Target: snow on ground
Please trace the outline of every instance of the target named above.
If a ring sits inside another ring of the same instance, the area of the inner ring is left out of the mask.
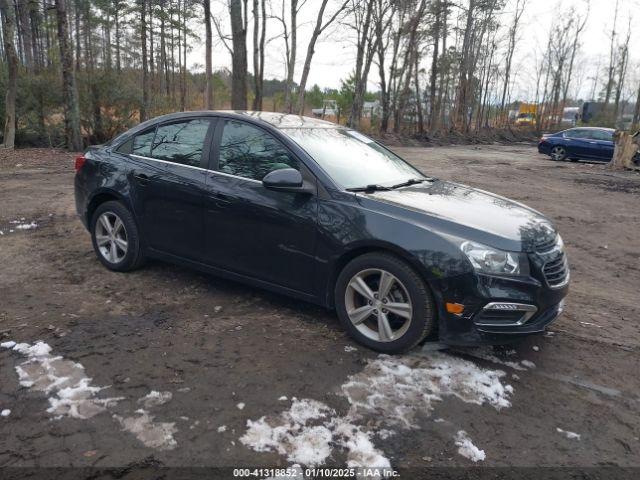
[[[160,392],[153,390],[144,397],[140,398],[137,402],[143,404],[145,408],[151,408],[157,406],[162,405],[168,402],[172,399],[172,393],[168,391]]]
[[[245,403],[241,402],[236,405],[239,410],[243,410],[245,406]]]
[[[484,369],[472,362],[446,354],[433,352],[429,354],[422,354],[400,357],[380,356],[369,363],[362,372],[351,377],[342,387],[342,391],[351,405],[350,416],[357,418],[372,415],[389,425],[411,428],[415,425],[414,418],[417,413],[428,414],[432,413],[434,402],[441,402],[444,396],[454,396],[465,402],[480,405],[487,403],[497,409],[511,406],[509,399],[514,389],[500,380],[507,375],[503,371]]]
[[[155,422],[153,417],[145,409],[140,409],[135,412],[135,416],[123,417],[116,415],[112,417],[118,421],[123,429],[133,434],[147,447],[162,450],[170,450],[175,448],[177,443],[172,435],[177,432],[174,422]]]
[[[560,433],[567,437],[565,438],[579,440],[581,439],[581,435],[573,432],[564,430],[558,427],[556,429],[558,433]]]
[[[38,224],[35,222],[32,222],[28,223],[20,223],[15,225],[14,228],[20,230],[27,230],[34,229],[38,227]]]
[[[0,416],[3,417],[7,417],[11,414],[11,410],[9,409],[4,409],[0,412]]]
[[[21,386],[46,393],[50,406],[47,411],[56,418],[67,416],[82,419],[90,418],[102,412],[123,398],[98,398],[97,394],[108,387],[93,386],[82,365],[59,356],[51,356],[51,346],[43,342],[39,341],[32,345],[25,343],[5,342],[1,345],[25,356],[27,360],[15,367]]]
[[[286,457],[288,461],[310,466],[322,465],[337,450],[346,453],[348,466],[390,468],[390,462],[373,443],[374,434],[383,439],[393,436],[398,429],[419,428],[415,419],[418,414],[430,415],[436,403],[448,396],[456,397],[465,402],[480,405],[487,404],[498,410],[509,407],[513,388],[501,381],[507,376],[504,371],[481,368],[472,362],[450,355],[432,352],[396,357],[381,355],[369,362],[363,371],[350,377],[340,390],[350,404],[347,414],[342,417],[324,403],[311,399],[293,399],[290,408],[277,415],[247,421],[247,431],[240,439],[243,444],[259,452],[274,451]],[[474,461],[484,460],[484,452],[475,447],[468,438],[455,439],[461,443],[459,450]]]
[[[455,439],[455,445],[458,446],[458,453],[463,456],[475,462],[481,461],[485,460],[486,456],[484,451],[476,447],[468,436],[467,432],[461,430],[456,433]]]
[[[107,387],[93,386],[82,365],[59,356],[52,356],[50,346],[41,340],[32,345],[9,341],[3,342],[0,346],[19,353],[27,357],[26,361],[15,367],[21,386],[34,390],[44,392],[48,397],[50,406],[46,411],[57,419],[67,416],[80,419],[88,419],[116,405],[124,397],[100,398],[96,396]],[[172,435],[177,431],[174,423],[154,422],[154,418],[145,409],[139,409],[133,415],[125,417],[113,415],[123,429],[132,433],[146,446],[162,450],[173,449],[177,444]],[[138,403],[143,403],[146,408],[164,404],[172,398],[171,392],[162,392],[152,391],[147,395],[139,399]]]
[[[375,448],[371,440],[371,434],[364,431],[347,417],[337,416],[335,411],[324,403],[314,400],[293,398],[290,408],[275,417],[263,417],[255,421],[247,420],[248,430],[239,441],[259,452],[274,451],[287,457],[288,461],[310,466],[316,466],[324,463],[336,447],[347,452],[347,465],[351,467],[371,467],[390,468],[390,462],[380,451]]]

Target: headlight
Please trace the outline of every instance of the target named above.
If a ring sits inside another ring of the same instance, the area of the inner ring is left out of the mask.
[[[487,274],[502,275],[528,275],[528,262],[526,255],[513,252],[508,252],[499,250],[477,243],[469,241],[464,241],[460,246],[461,250],[466,254],[476,271]]]

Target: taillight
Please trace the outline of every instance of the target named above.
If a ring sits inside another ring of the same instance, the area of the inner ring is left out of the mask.
[[[79,156],[75,158],[75,171],[77,172],[82,168],[86,161],[86,158],[83,156]]]

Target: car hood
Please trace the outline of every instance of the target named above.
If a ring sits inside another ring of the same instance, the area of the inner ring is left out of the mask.
[[[375,192],[366,196],[369,200],[405,210],[412,221],[437,231],[486,244],[498,248],[515,251],[533,251],[536,244],[545,243],[554,239],[556,232],[551,222],[540,213],[522,204],[488,192],[455,183],[437,180],[391,190]]]

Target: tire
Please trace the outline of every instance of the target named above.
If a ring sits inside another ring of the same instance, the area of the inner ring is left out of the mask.
[[[561,145],[556,145],[551,149],[550,154],[551,159],[555,161],[564,161],[567,157],[567,152],[565,147]]]
[[[121,203],[117,201],[108,201],[98,206],[93,215],[90,228],[94,250],[101,263],[107,268],[114,271],[123,272],[134,270],[142,264],[143,260],[138,229],[134,218],[130,211]],[[112,228],[110,232],[108,226]]]
[[[436,323],[436,311],[431,293],[424,280],[404,261],[393,255],[381,252],[365,254],[354,259],[345,266],[339,275],[335,287],[335,303],[338,316],[345,330],[359,343],[376,351],[389,354],[405,352],[412,349],[432,332]],[[363,288],[361,281],[370,289]]]

